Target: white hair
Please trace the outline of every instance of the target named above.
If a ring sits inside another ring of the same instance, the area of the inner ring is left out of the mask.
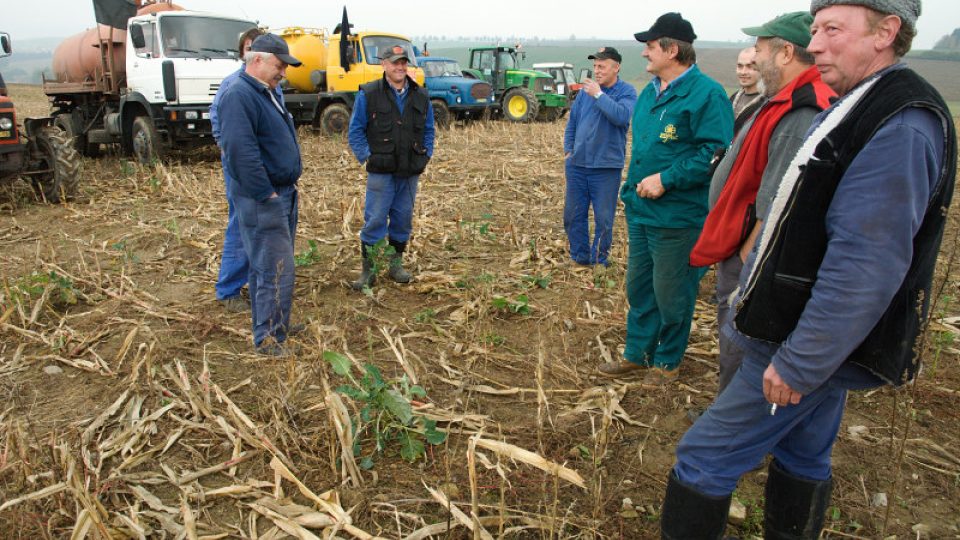
[[[265,60],[271,56],[273,56],[273,53],[264,52],[260,51],[247,51],[244,56],[244,64],[248,65],[252,64],[255,58],[261,58]]]

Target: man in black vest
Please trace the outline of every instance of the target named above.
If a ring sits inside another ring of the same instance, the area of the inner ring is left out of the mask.
[[[350,286],[356,290],[372,287],[376,279],[374,246],[386,238],[393,250],[387,275],[397,283],[408,283],[412,276],[402,267],[402,257],[412,230],[413,211],[419,178],[432,155],[435,134],[433,111],[427,91],[407,75],[409,53],[402,45],[386,48],[380,59],[384,74],[383,78],[363,85],[356,98],[349,128],[349,143],[355,156],[368,172],[363,228],[360,233],[362,262],[362,273]]]
[[[724,532],[731,495],[741,475],[760,464],[768,453],[773,455],[766,484],[764,537],[779,539],[819,538],[832,490],[831,452],[842,418],[847,391],[906,383],[916,376],[930,302],[932,277],[955,182],[957,153],[954,122],[937,90],[898,61],[910,49],[921,0],[812,0],[811,13],[815,16],[808,48],[824,81],[842,98],[817,117],[780,184],[757,243],[741,276],[734,322],[721,330],[744,351],[742,365],[727,388],[678,443],[676,465],[670,473],[661,516],[663,538],[720,538]]]

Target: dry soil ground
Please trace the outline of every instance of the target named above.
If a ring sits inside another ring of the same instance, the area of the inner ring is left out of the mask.
[[[6,188],[0,204],[0,538],[204,538],[355,537],[470,538],[466,523],[490,537],[543,538],[655,538],[662,490],[678,439],[688,427],[687,411],[710,404],[716,384],[716,330],[710,296],[712,276],[705,277],[691,340],[678,382],[661,389],[595,378],[595,367],[622,349],[626,306],[623,285],[626,240],[620,216],[611,268],[593,271],[567,265],[562,227],[561,124],[518,125],[490,122],[440,132],[435,158],[422,178],[409,263],[417,278],[411,285],[381,284],[368,296],[345,286],[357,270],[364,176],[343,142],[301,132],[305,166],[302,179],[295,318],[308,324],[299,357],[279,361],[251,354],[248,315],[226,313],[213,298],[226,207],[217,155],[208,150],[144,169],[115,154],[84,162],[81,197],[59,206],[40,204],[25,186]],[[944,244],[934,323],[924,352],[926,367],[915,386],[853,394],[834,454],[836,483],[825,538],[958,537],[960,474],[956,332],[957,280],[945,263],[955,251],[957,225],[953,218]],[[378,367],[388,382],[415,379],[427,396],[413,396],[414,415],[437,421],[448,437],[411,463],[393,441],[375,456],[374,432],[386,430],[358,412],[362,403],[329,390],[349,382],[321,358],[324,351],[340,352],[353,363],[354,377],[367,362]],[[746,474],[735,496],[746,513],[728,532],[746,537],[760,533],[764,470]],[[44,116],[47,105],[37,87],[12,86],[21,115]],[[359,456],[352,460],[351,423],[358,431]]]

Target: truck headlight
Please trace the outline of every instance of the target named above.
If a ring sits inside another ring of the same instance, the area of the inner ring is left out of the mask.
[[[0,129],[4,130],[8,130],[12,128],[13,127],[13,123],[11,119],[7,117],[4,117],[0,118]]]
[[[199,118],[198,113],[197,111],[185,111],[184,116],[185,119],[190,120],[196,120]]]

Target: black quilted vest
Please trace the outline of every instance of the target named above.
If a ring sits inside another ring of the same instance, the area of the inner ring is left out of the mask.
[[[371,153],[366,165],[367,172],[376,173],[388,173],[400,176],[411,176],[421,174],[429,161],[426,148],[423,143],[425,126],[429,100],[428,94],[412,80],[408,79],[408,92],[403,113],[399,112],[394,94],[384,78],[362,85],[367,101],[367,125],[366,134]]]

